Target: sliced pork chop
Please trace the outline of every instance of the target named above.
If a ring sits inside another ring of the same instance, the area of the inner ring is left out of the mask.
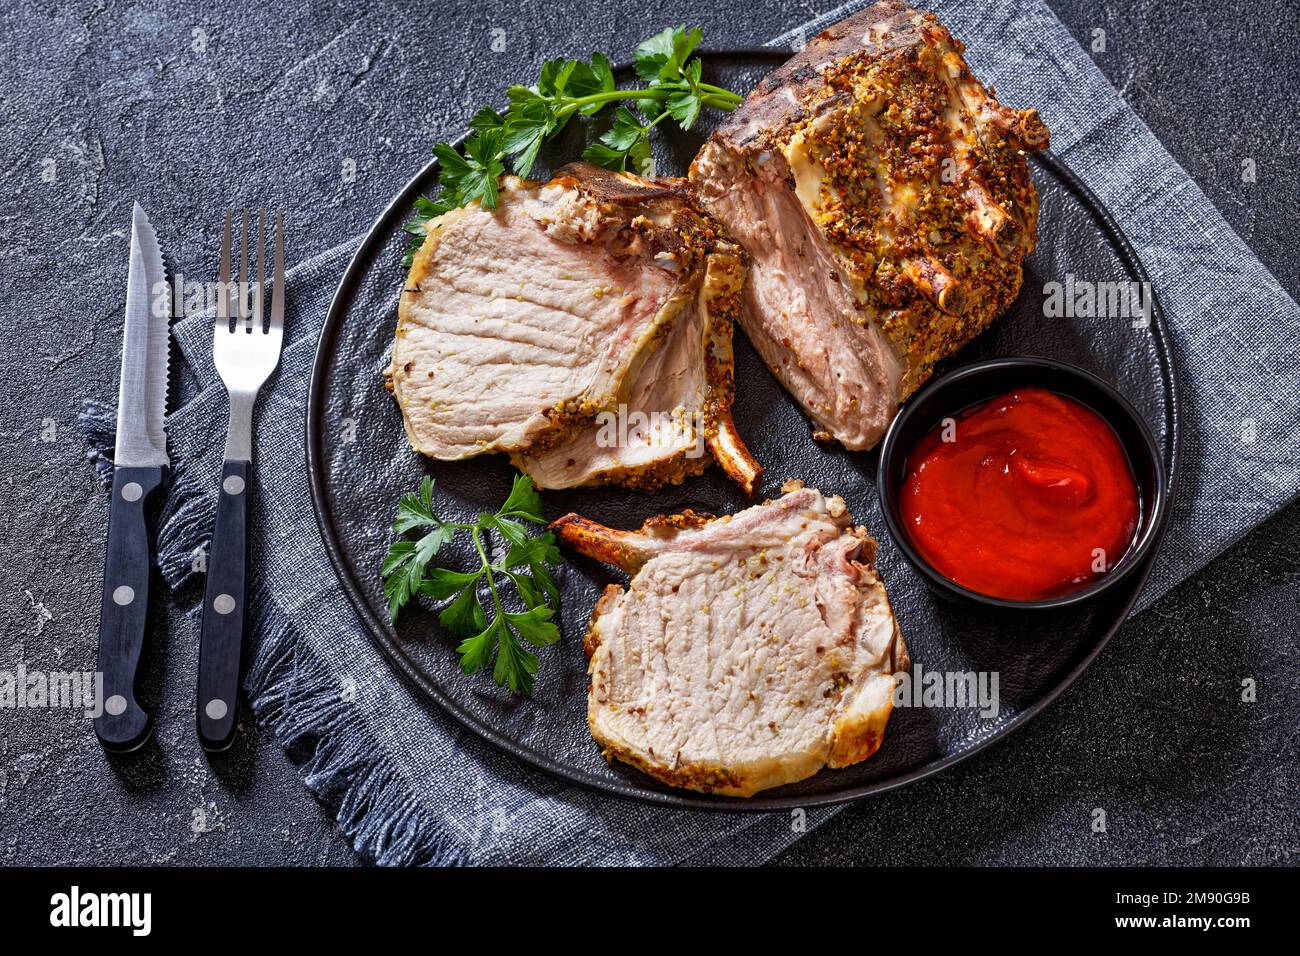
[[[765,79],[704,145],[690,172],[703,204],[751,254],[742,324],[759,353],[812,418],[819,438],[835,439],[851,449],[868,449],[879,439],[898,405],[929,376],[936,362],[966,344],[1014,301],[1022,280],[1021,262],[1035,246],[1038,201],[1023,153],[1047,147],[1049,133],[1035,111],[1004,108],[971,73],[962,56],[964,48],[934,17],[891,0],[866,8],[818,35],[805,49]]]
[[[625,449],[599,447],[591,430],[602,411],[624,417],[636,405],[673,401],[657,412],[672,414],[681,404],[687,417],[698,416],[708,449],[748,488],[761,471],[736,434],[731,419],[730,335],[744,257],[695,206],[683,181],[654,181],[574,163],[544,185],[507,176],[494,212],[472,203],[429,222],[428,237],[414,259],[401,302],[388,379],[413,447],[434,458],[454,461],[487,452],[508,452],[546,488],[602,481],[650,484],[656,478],[681,480],[685,450],[678,441],[653,444],[634,434]]]
[[[739,797],[809,777],[824,766],[843,767],[865,760],[880,746],[893,701],[895,679],[910,663],[882,581],[874,568],[875,541],[853,524],[842,500],[789,481],[781,498],[720,519],[685,514],[649,520],[638,532],[617,531],[569,514],[552,525],[563,544],[623,569],[633,577],[627,589],[610,584],[594,610],[585,645],[590,660],[589,727],[607,757],[620,759],[671,785]]]
[[[696,302],[680,311],[661,342],[640,366],[626,406],[597,414],[595,422],[542,452],[512,454],[512,461],[541,487],[554,489],[595,484],[617,484],[651,489],[704,471],[712,455],[751,495],[762,470],[738,437],[731,419],[734,367],[731,333],[739,305],[745,267],[742,255],[736,246],[719,240],[708,259]]]

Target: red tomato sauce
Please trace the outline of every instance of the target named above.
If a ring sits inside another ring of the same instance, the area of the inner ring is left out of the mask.
[[[1109,424],[1091,409],[1069,398],[1035,387],[1025,387],[972,407],[927,432],[908,457],[899,506],[908,537],[924,559],[941,574],[972,591],[1010,600],[1039,600],[1071,593],[1111,570],[1131,544],[1139,521],[1139,491],[1121,442]]]

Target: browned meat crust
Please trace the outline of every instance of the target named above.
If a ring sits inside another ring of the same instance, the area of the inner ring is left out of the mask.
[[[495,212],[471,204],[430,222],[427,239],[415,256],[401,304],[387,386],[398,401],[413,448],[438,459],[455,460],[501,450],[542,487],[612,484],[649,489],[701,473],[713,457],[749,493],[762,472],[738,435],[731,417],[733,386],[732,328],[746,268],[745,255],[698,206],[686,179],[649,180],[583,163],[565,165],[547,185],[506,176]],[[599,417],[624,414],[654,416],[653,428],[618,431],[621,447],[610,447],[595,427]],[[493,374],[501,366],[512,369],[508,378]]]
[[[969,342],[1013,302],[1022,282],[1021,262],[1035,246],[1038,200],[1023,153],[1047,147],[1048,131],[1035,110],[1008,109],[972,74],[963,57],[964,47],[932,14],[917,11],[896,0],[869,6],[819,34],[798,54],[768,76],[710,138],[691,171],[707,207],[727,224],[725,188],[746,188],[747,183],[716,183],[719,168],[728,176],[766,166],[788,177],[784,187],[796,192],[841,269],[829,279],[850,289],[859,322],[882,328],[902,364],[895,401],[908,397],[931,373],[936,362]],[[804,404],[816,398],[800,394],[795,375],[789,385]],[[763,325],[762,317],[749,315],[746,330]],[[809,276],[803,282],[825,282],[826,276]]]
[[[551,526],[565,546],[623,569],[633,578],[628,589],[609,584],[595,606],[583,644],[589,663],[588,723],[606,759],[619,759],[670,785],[712,793],[742,796],[810,776],[822,767],[844,767],[868,758],[880,746],[892,706],[895,676],[909,666],[908,655],[874,562],[875,542],[851,520],[842,501],[790,481],[783,497],[729,516],[716,517],[689,512],[652,518],[635,531],[617,531],[570,513]]]

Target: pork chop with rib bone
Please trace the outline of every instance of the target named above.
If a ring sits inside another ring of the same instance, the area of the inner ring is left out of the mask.
[[[863,528],[855,527],[842,499],[788,481],[781,498],[717,519],[690,513],[652,519],[636,531],[616,531],[571,514],[553,523],[560,541],[586,555],[617,566],[632,576],[628,589],[611,583],[596,605],[584,646],[589,656],[588,722],[592,735],[608,757],[620,759],[671,785],[739,797],[809,777],[825,766],[844,767],[867,759],[880,745],[892,706],[896,675],[908,669],[907,652],[874,561],[876,545]]]
[[[427,238],[415,255],[401,302],[388,380],[413,448],[439,460],[457,460],[488,452],[505,452],[543,488],[605,483],[652,487],[700,472],[715,458],[749,492],[762,471],[742,443],[731,420],[733,373],[731,337],[745,267],[744,256],[695,205],[683,180],[654,181],[577,162],[545,184],[506,177],[494,212],[475,202],[429,221]]]
[[[930,14],[885,1],[864,9],[816,36],[804,50],[766,78],[706,142],[689,171],[703,204],[751,254],[742,324],[758,352],[813,420],[818,438],[837,440],[850,449],[868,449],[879,439],[898,405],[929,376],[936,362],[962,347],[1014,301],[1022,281],[1021,262],[1035,246],[1038,202],[1024,154],[1048,146],[1048,131],[1034,110],[1009,110],[971,72],[963,58],[964,47]]]

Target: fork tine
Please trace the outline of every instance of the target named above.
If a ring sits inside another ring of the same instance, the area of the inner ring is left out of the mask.
[[[270,325],[271,331],[279,331],[283,329],[284,309],[284,222],[282,210],[277,210],[275,226],[274,266],[273,285],[271,305]]]
[[[232,221],[231,211],[227,208],[224,219],[223,239],[220,253],[219,276],[219,292],[217,304],[217,316],[216,325],[218,330],[230,332],[231,306],[231,255]]]
[[[252,315],[251,330],[259,334],[263,333],[263,297],[266,279],[265,246],[266,217],[264,208],[258,208],[258,228],[256,248],[257,266],[257,280],[252,305]]]
[[[249,254],[250,224],[248,207],[243,207],[242,212],[240,279],[238,320],[247,326],[250,317],[249,302],[250,287]],[[252,331],[250,326],[247,331]]]

